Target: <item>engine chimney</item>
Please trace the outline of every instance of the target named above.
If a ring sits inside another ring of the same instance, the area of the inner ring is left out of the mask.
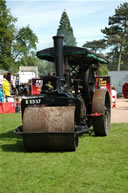
[[[54,43],[54,47],[55,61],[56,75],[56,76],[61,77],[63,77],[64,76],[63,71],[63,38],[65,37],[61,36],[55,36],[53,37]]]

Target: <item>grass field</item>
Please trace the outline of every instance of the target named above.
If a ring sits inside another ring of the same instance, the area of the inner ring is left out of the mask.
[[[128,191],[128,124],[112,124],[111,129],[110,135],[107,137],[97,137],[85,135],[80,138],[79,142],[79,146],[76,152],[52,153],[24,153],[22,138],[13,133],[13,131],[17,126],[21,125],[21,119],[20,114],[6,114],[4,115],[0,115],[0,184],[0,193],[127,193]]]

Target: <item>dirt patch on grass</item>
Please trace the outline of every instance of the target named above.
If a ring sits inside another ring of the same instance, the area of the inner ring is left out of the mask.
[[[112,108],[111,110],[112,110],[111,114],[112,112],[111,121],[113,123],[122,123],[120,122],[124,123],[124,122],[128,123],[128,99],[122,98],[118,98],[116,102],[116,108]]]

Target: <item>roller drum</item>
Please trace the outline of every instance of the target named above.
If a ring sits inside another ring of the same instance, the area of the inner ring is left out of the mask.
[[[46,150],[57,151],[74,150],[76,149],[76,145],[77,137],[74,132],[74,117],[75,107],[73,106],[66,106],[58,107],[60,106],[56,107],[29,107],[25,109],[23,117],[23,134],[24,146],[27,152],[28,151],[41,151]]]

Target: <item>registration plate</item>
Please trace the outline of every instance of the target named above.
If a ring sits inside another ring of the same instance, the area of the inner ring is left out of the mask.
[[[26,99],[25,102],[26,105],[35,104],[41,104],[41,99]]]

